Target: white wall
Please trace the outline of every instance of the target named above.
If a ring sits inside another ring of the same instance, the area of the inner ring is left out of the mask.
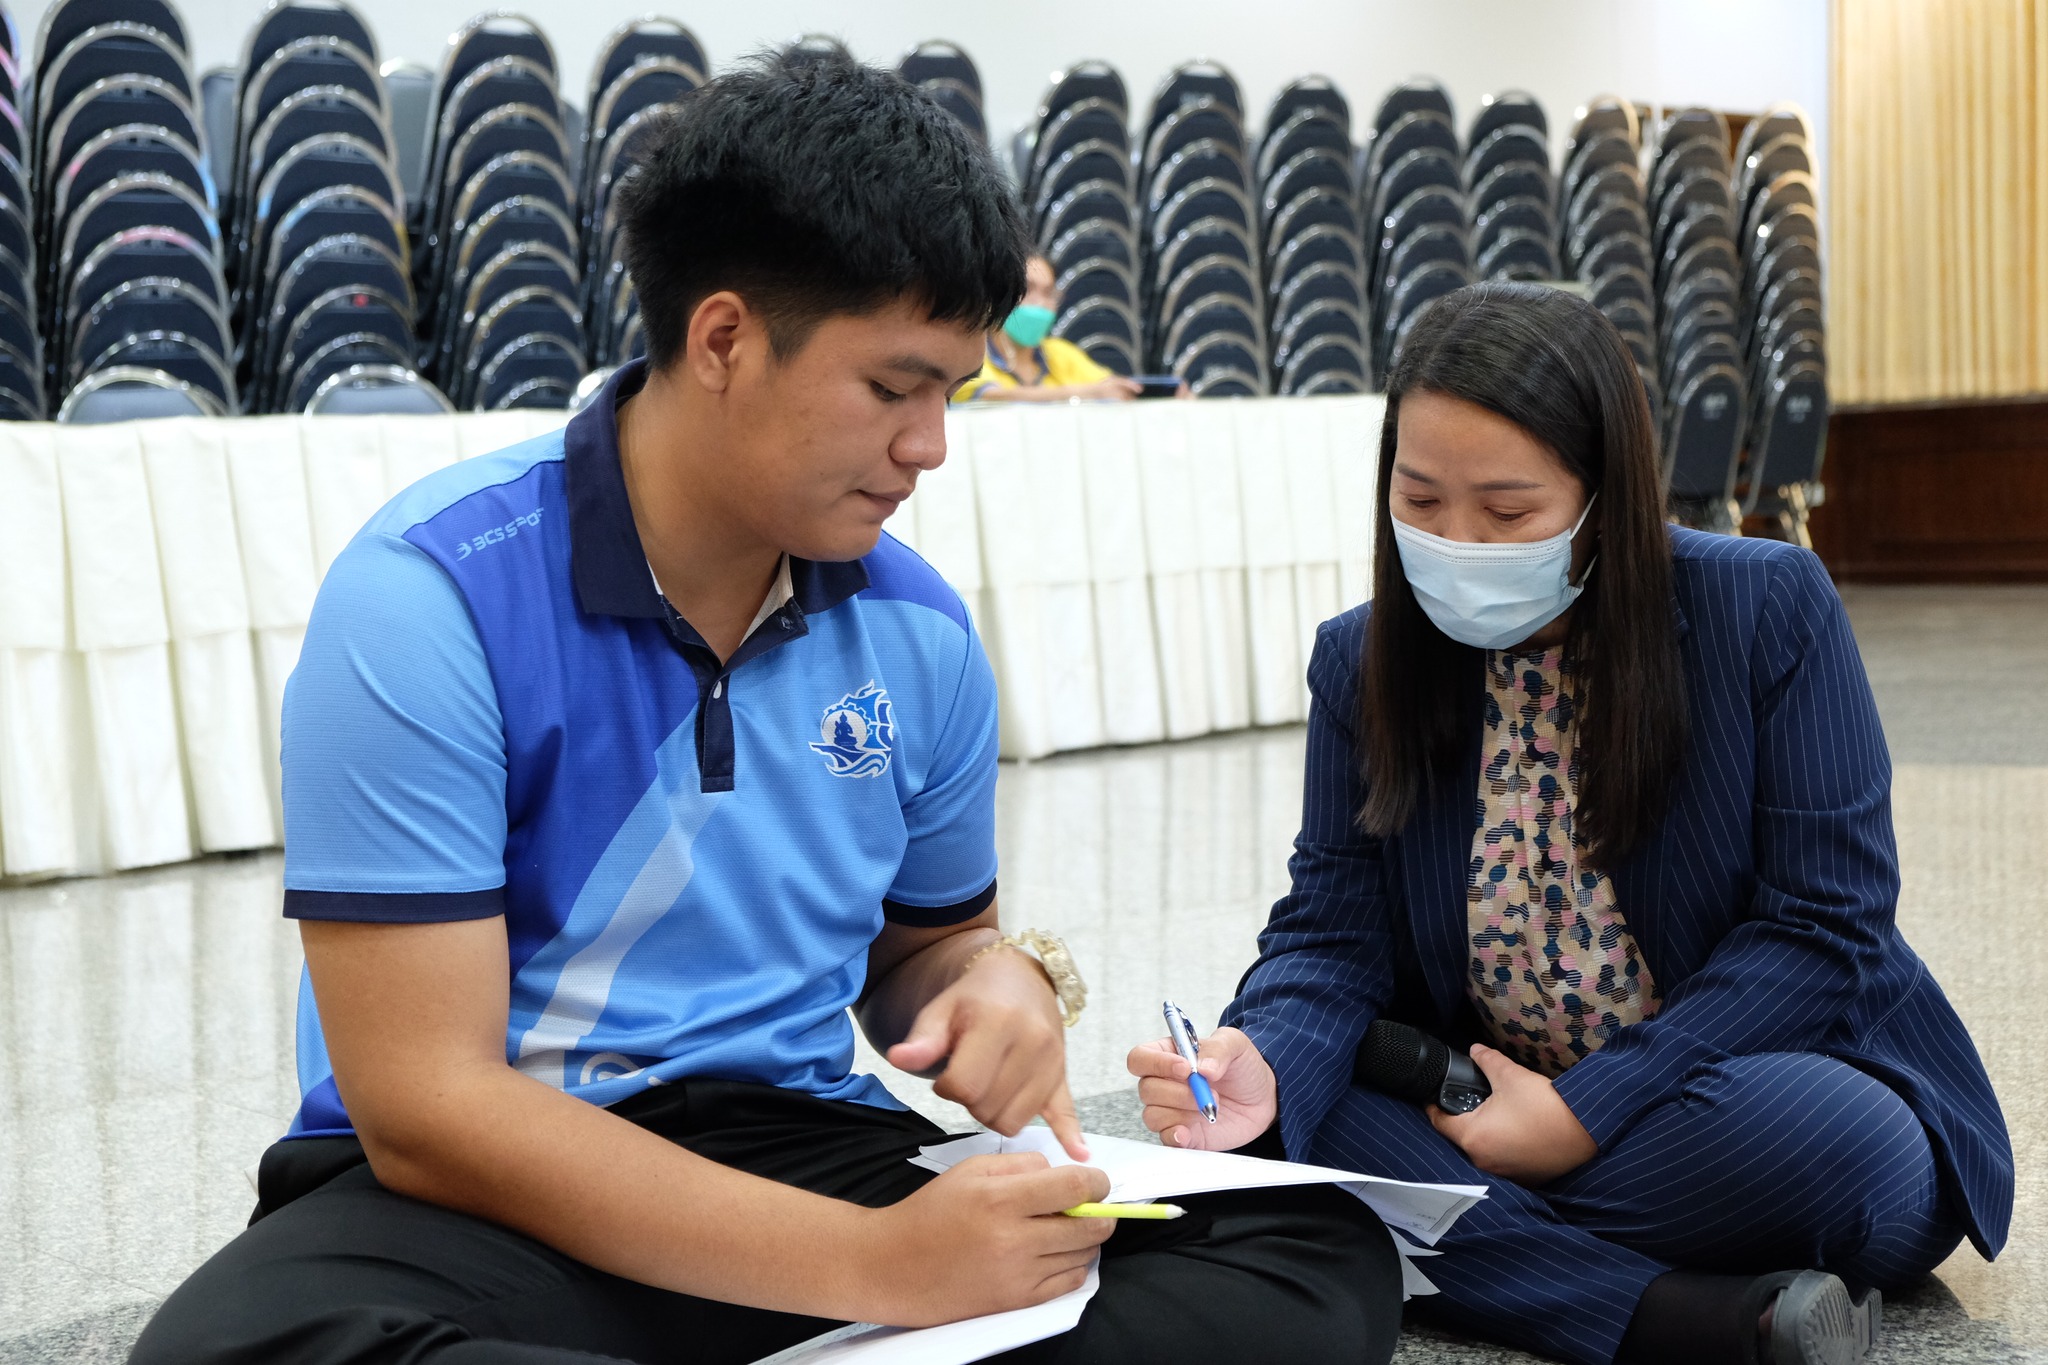
[[[597,42],[618,21],[651,10],[672,14],[695,28],[717,64],[808,31],[834,32],[866,60],[891,63],[916,40],[944,36],[963,44],[982,66],[992,127],[1004,138],[1031,114],[1051,72],[1081,58],[1102,57],[1121,67],[1141,112],[1158,80],[1177,62],[1199,54],[1228,64],[1244,84],[1256,126],[1275,90],[1298,74],[1323,71],[1346,89],[1362,122],[1388,86],[1413,75],[1430,74],[1448,85],[1463,126],[1487,91],[1522,86],[1543,99],[1560,142],[1575,107],[1597,93],[1749,111],[1786,98],[1806,107],[1824,153],[1829,68],[1827,0],[1385,0],[1043,0],[1038,4],[967,6],[956,0],[747,0],[492,0],[539,22],[556,45],[570,99],[580,102]],[[384,55],[434,63],[450,28],[483,7],[481,0],[354,0],[379,35]],[[200,65],[231,64],[263,0],[180,0]],[[15,0],[24,34],[32,34],[48,0]]]

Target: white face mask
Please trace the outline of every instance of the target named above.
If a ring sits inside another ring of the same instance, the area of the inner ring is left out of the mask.
[[[1446,540],[1393,518],[1393,527],[1405,575],[1423,610],[1446,636],[1477,648],[1502,649],[1520,642],[1561,616],[1581,594],[1592,564],[1577,586],[1569,583],[1573,540],[1589,514],[1597,493],[1573,527],[1545,540],[1531,542],[1479,543]]]

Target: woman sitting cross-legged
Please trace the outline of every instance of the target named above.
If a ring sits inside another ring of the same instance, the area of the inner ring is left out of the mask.
[[[1394,1177],[1490,1185],[1424,1268],[1441,1292],[1414,1305],[1441,1325],[1579,1363],[1834,1365],[1863,1358],[1877,1333],[1879,1292],[1913,1284],[1967,1238],[1988,1258],[2005,1242],[2015,1193],[2012,1149],[1997,1101],[1965,1027],[1894,923],[1900,887],[1885,739],[1847,618],[1822,566],[1806,549],[1668,527],[1645,392],[1621,337],[1589,303],[1542,286],[1487,284],[1449,294],[1421,319],[1396,360],[1381,434],[1374,600],[1323,625],[1313,654],[1304,823],[1255,965],[1200,1059],[1224,1109],[1214,1125],[1196,1114],[1182,1064],[1162,1040],[1131,1053],[1148,1126],[1170,1144],[1218,1149],[1263,1142],[1296,1158]],[[1466,1114],[1419,1107],[1354,1081],[1355,1050],[1378,1019],[1404,1022],[1471,1053],[1492,1094]]]

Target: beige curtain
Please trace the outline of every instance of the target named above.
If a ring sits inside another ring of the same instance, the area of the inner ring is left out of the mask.
[[[1837,405],[2048,393],[2048,0],[1835,0],[1828,305],[1831,392]]]

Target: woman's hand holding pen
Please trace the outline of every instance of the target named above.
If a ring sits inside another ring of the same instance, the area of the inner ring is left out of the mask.
[[[1188,1081],[1193,1069],[1177,1054],[1170,1039],[1162,1038],[1135,1047],[1126,1058],[1129,1072],[1138,1078],[1144,1125],[1167,1145],[1207,1150],[1229,1150],[1245,1145],[1265,1132],[1277,1118],[1277,1087],[1274,1074],[1250,1038],[1238,1029],[1225,1027],[1216,1030],[1200,1043],[1199,1070],[1216,1094],[1220,1116],[1213,1125],[1202,1116]]]

